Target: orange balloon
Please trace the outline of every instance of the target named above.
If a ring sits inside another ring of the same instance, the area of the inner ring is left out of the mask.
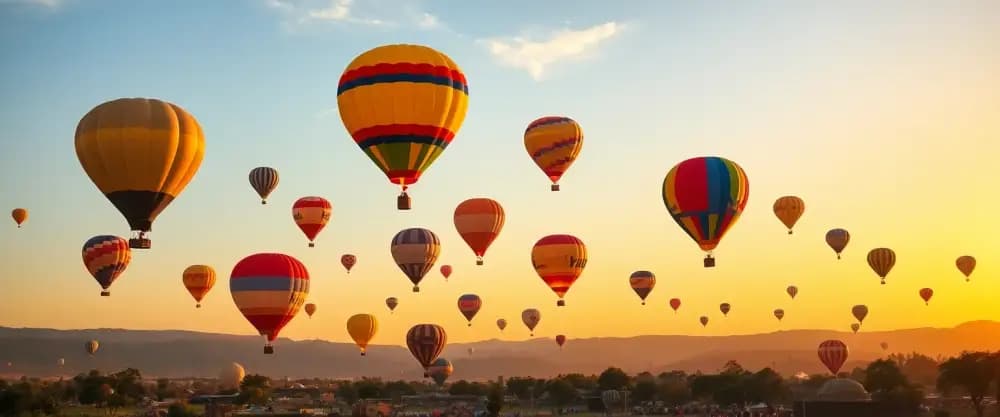
[[[182,276],[184,285],[197,302],[196,307],[200,308],[200,303],[206,294],[211,290],[215,283],[216,279],[216,274],[213,268],[207,265],[191,265],[183,271]]]
[[[483,265],[483,257],[489,247],[498,236],[505,222],[505,214],[503,208],[497,201],[487,198],[472,198],[464,201],[457,206],[454,213],[454,223],[459,234],[473,251],[477,258],[476,265]]]
[[[13,209],[11,214],[19,229],[22,225],[28,218],[28,211],[22,207]]]

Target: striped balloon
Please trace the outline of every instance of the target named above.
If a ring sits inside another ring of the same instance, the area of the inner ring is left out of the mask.
[[[459,297],[457,304],[459,310],[468,321],[468,325],[472,327],[471,321],[481,308],[482,304],[482,300],[478,295],[472,294],[464,294]]]
[[[406,340],[407,345],[412,355],[423,367],[425,371],[424,377],[429,377],[429,368],[442,352],[447,342],[447,335],[445,331],[441,326],[434,324],[417,324],[409,329],[407,333]]]
[[[328,200],[321,197],[313,196],[299,198],[293,205],[292,210],[293,219],[309,240],[308,247],[314,247],[314,241],[316,237],[329,221],[332,214],[332,207]]]
[[[393,310],[397,307],[398,303],[398,299],[395,297],[387,297],[385,301],[386,306],[389,308],[391,313],[395,311]]]
[[[487,198],[472,198],[464,201],[457,206],[454,213],[454,223],[459,234],[473,251],[477,258],[476,265],[483,265],[483,257],[491,244],[498,236],[505,222],[505,214],[503,208],[497,201]]]
[[[390,248],[394,261],[414,285],[413,292],[419,292],[419,283],[430,269],[432,268],[440,253],[440,241],[436,235],[429,230],[421,228],[409,228],[398,232],[392,240]]]
[[[673,167],[666,176],[663,183],[662,196],[665,205],[671,216],[684,231],[708,254],[704,262],[704,267],[713,267],[715,263],[712,253],[726,233],[738,219],[748,202],[749,184],[747,176],[743,169],[733,161],[719,157],[699,157],[686,160]]]
[[[524,134],[524,144],[529,155],[536,164],[552,182],[551,190],[557,192],[560,188],[558,182],[578,156],[582,148],[583,140],[583,132],[579,124],[571,118],[559,116],[549,116],[540,118],[530,123]]]
[[[582,273],[587,261],[587,252],[584,243],[579,239],[570,235],[551,235],[542,238],[534,245],[531,255],[532,264],[538,274],[542,279],[559,298],[556,306],[564,306],[565,302],[562,298]]]
[[[786,291],[793,300],[796,296],[798,292],[798,288],[796,286],[792,285],[793,286],[787,286]]]
[[[183,284],[196,301],[196,307],[200,308],[200,303],[204,297],[212,288],[216,281],[216,274],[213,268],[207,265],[191,265],[184,270],[182,274]]]
[[[265,354],[273,353],[272,342],[276,340],[282,328],[295,317],[304,304],[309,292],[309,273],[301,262],[290,256],[277,253],[258,253],[242,259],[234,266],[230,279],[230,289],[235,304],[248,321],[266,338]]]
[[[533,336],[533,331],[539,323],[541,318],[541,314],[539,310],[532,308],[523,310],[521,317],[522,317],[522,321],[529,330],[531,332],[530,335]]]
[[[429,375],[439,387],[443,385],[446,380],[451,376],[454,370],[452,363],[444,358],[437,358],[427,370]]]
[[[268,167],[256,167],[249,172],[249,181],[251,185],[261,198],[261,204],[266,204],[266,199],[277,186],[279,181],[279,175],[276,169]]]
[[[411,207],[406,191],[408,186],[416,183],[422,174],[441,154],[453,140],[464,120],[468,104],[468,83],[462,71],[447,55],[426,46],[397,44],[377,47],[360,54],[347,66],[339,81],[337,96],[339,112],[344,125],[356,143],[383,172],[392,183],[401,186],[402,193],[397,201],[398,209],[405,210]]]
[[[896,256],[893,250],[888,248],[877,248],[872,250],[868,253],[867,260],[869,265],[881,279],[881,284],[886,284],[885,279],[886,277],[893,267],[896,261]]]
[[[82,253],[83,263],[89,272],[99,284],[103,290],[100,296],[110,296],[109,288],[116,279],[125,271],[131,260],[131,253],[128,241],[118,236],[100,235],[90,238],[83,246]]]
[[[848,346],[839,340],[828,340],[821,343],[818,348],[818,355],[821,361],[835,377],[848,357]]]
[[[805,204],[803,200],[796,196],[784,196],[777,199],[773,205],[773,210],[776,216],[788,229],[788,234],[793,234],[792,229],[804,212],[805,208]]]
[[[655,275],[649,271],[636,271],[631,274],[629,281],[631,287],[640,298],[642,301],[642,305],[646,305],[645,301],[650,292],[652,291],[655,285],[656,281]]]
[[[834,250],[837,255],[837,260],[841,259],[841,253],[846,247],[850,240],[850,235],[848,231],[840,228],[836,228],[828,231],[825,237],[826,243]]]

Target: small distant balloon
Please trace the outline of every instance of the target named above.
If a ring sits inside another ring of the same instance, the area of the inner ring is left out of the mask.
[[[557,344],[561,349],[565,343],[567,339],[565,335],[559,334],[561,335],[556,335],[555,340]]]
[[[860,328],[860,324],[858,323],[852,323],[850,326],[852,332],[856,334],[859,330]]]
[[[551,191],[560,191],[558,181],[575,161],[582,149],[583,139],[583,134],[581,126],[571,118],[560,116],[547,116],[535,120],[529,124],[524,133],[524,144],[527,152],[536,164],[551,181]]]
[[[311,318],[317,310],[317,306],[313,303],[309,303],[305,304],[304,309],[307,315]]]
[[[128,241],[118,236],[102,235],[90,238],[84,245],[82,252],[83,263],[89,272],[102,288],[101,296],[110,296],[109,288],[125,270],[131,261],[132,255]]]
[[[869,311],[867,305],[856,305],[852,307],[852,315],[857,319],[859,323],[863,323],[864,320],[868,314]]]
[[[825,237],[826,242],[835,252],[837,256],[837,259],[841,259],[841,254],[848,244],[850,239],[850,235],[848,231],[840,228],[836,228],[828,231]]]
[[[332,214],[332,206],[329,201],[321,197],[315,196],[307,196],[299,199],[293,204],[292,213],[294,221],[309,240],[308,247],[315,247],[314,241],[317,236],[325,227],[331,218]]]
[[[496,324],[500,331],[502,332],[506,328],[508,323],[505,319],[501,318],[496,320]]]
[[[646,299],[655,286],[656,280],[655,276],[651,271],[637,271],[632,273],[629,279],[630,286],[639,297],[644,306],[646,303]]]
[[[27,209],[21,208],[16,208],[12,210],[11,215],[16,224],[19,229],[23,223],[28,220],[28,213]]]
[[[457,303],[458,309],[468,322],[468,326],[472,326],[472,320],[482,307],[482,300],[478,295],[472,294],[464,294],[459,297]]]
[[[387,297],[385,301],[386,306],[390,309],[390,312],[394,312],[394,311],[398,304],[398,299],[395,297]]]
[[[801,217],[805,209],[805,204],[803,200],[796,196],[784,196],[777,199],[773,205],[773,210],[777,218],[787,227],[789,235],[793,234],[793,228],[796,223]]]
[[[355,314],[348,319],[346,326],[349,334],[359,348],[361,356],[365,356],[367,347],[370,342],[377,332],[378,328],[378,322],[374,315],[368,314]]]
[[[896,256],[893,250],[888,248],[877,248],[872,250],[868,253],[867,260],[869,265],[881,279],[881,284],[885,284],[886,277],[892,269],[896,261]]]
[[[956,266],[960,271],[966,278],[966,282],[970,280],[969,277],[973,272],[976,266],[976,259],[972,256],[965,255],[960,257],[956,259]]]
[[[446,280],[449,278],[452,273],[453,270],[451,265],[443,265],[440,267],[440,271]]]
[[[787,287],[786,291],[793,300],[796,296],[798,292],[798,288],[796,286],[792,285]]]
[[[249,174],[249,181],[251,185],[260,197],[262,205],[267,203],[266,199],[273,191],[277,187],[279,180],[279,175],[276,169],[268,167],[256,167],[251,170]]]
[[[785,314],[784,310],[782,309],[776,309],[773,311],[773,315],[780,321],[782,320]]]
[[[97,340],[91,340],[85,343],[85,350],[88,354],[92,356],[96,353],[99,348],[100,344]]]
[[[934,293],[933,289],[929,288],[923,288],[919,290],[919,294],[921,298],[925,301],[925,305],[929,305],[929,300],[933,297]]]
[[[719,308],[721,309],[719,310],[725,315],[723,316],[727,316],[731,309],[731,305],[728,303],[722,303]]]
[[[357,259],[355,255],[349,254],[345,254],[341,256],[341,263],[349,274],[351,270],[357,263]]]
[[[195,299],[197,308],[201,307],[201,302],[210,290],[213,288],[216,281],[216,273],[213,268],[207,265],[191,265],[184,270],[182,274],[182,282],[193,298]]]
[[[673,298],[669,300],[669,303],[670,307],[674,310],[675,314],[681,305],[681,300],[678,298]]]
[[[842,342],[838,340],[828,340],[821,343],[818,348],[818,355],[821,361],[835,377],[848,358],[848,347]]]
[[[541,314],[539,310],[532,308],[528,308],[530,309],[525,309],[522,313],[522,321],[529,330],[532,337],[533,335],[533,331],[540,321],[541,317]]]
[[[459,234],[476,255],[476,265],[483,265],[486,252],[502,230],[505,222],[505,212],[499,202],[488,198],[473,198],[464,201],[457,206],[454,212],[454,224]]]
[[[707,316],[701,316],[699,319],[699,320],[703,327],[707,326],[709,319]]]
[[[428,229],[420,228],[409,228],[398,232],[391,241],[390,250],[395,263],[409,279],[413,285],[413,292],[419,292],[419,283],[433,266],[440,254],[441,246],[438,236]]]

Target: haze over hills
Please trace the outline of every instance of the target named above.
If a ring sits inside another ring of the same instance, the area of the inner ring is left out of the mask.
[[[490,340],[472,343],[450,344],[442,355],[455,363],[454,379],[493,379],[500,375],[548,377],[569,372],[598,373],[609,366],[621,367],[629,372],[676,370],[714,372],[730,359],[736,360],[749,370],[771,366],[784,375],[825,372],[814,351],[822,340],[838,338],[850,346],[850,359],[845,366],[847,370],[882,356],[880,342],[890,343],[889,352],[919,352],[933,357],[953,355],[964,350],[1000,350],[1000,322],[975,321],[948,328],[921,328],[853,334],[826,330],[793,330],[762,334],[722,336],[689,336],[655,335],[620,338],[570,339],[561,351],[551,338],[516,341]],[[361,357],[353,344],[322,341],[280,339],[276,344],[274,356],[262,354],[262,337],[178,331],[105,329],[65,330],[0,327],[0,362],[5,376],[70,376],[93,369],[112,371],[133,367],[152,377],[214,377],[223,364],[233,361],[243,364],[249,373],[258,373],[278,378],[291,377],[357,378],[363,376],[413,380],[422,378],[422,370],[404,346],[370,345],[368,357]],[[83,342],[95,338],[102,343],[98,354],[90,358],[84,351]],[[60,369],[58,358],[66,358],[66,365]]]

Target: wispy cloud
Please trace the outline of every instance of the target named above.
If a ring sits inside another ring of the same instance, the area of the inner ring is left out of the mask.
[[[535,81],[542,80],[547,67],[562,61],[578,60],[589,56],[607,40],[612,38],[621,33],[623,25],[613,21],[578,30],[566,29],[553,32],[545,40],[534,40],[523,36],[500,38],[482,39],[478,41],[487,47],[490,53],[504,65],[526,70]]]
[[[420,18],[417,23],[418,27],[425,29],[433,29],[439,27],[440,23],[438,19],[435,15],[428,13],[424,12]]]
[[[372,18],[363,18],[355,16],[352,12],[352,6],[353,0],[330,0],[326,6],[318,8],[305,9],[305,15],[302,17],[306,20],[337,21],[376,25],[380,25],[386,23],[380,19]]]
[[[284,24],[288,27],[322,23],[333,24],[343,23],[390,27],[414,28],[424,30],[448,30],[436,15],[420,9],[418,4],[398,2],[394,0],[261,0],[269,8],[284,16]]]

